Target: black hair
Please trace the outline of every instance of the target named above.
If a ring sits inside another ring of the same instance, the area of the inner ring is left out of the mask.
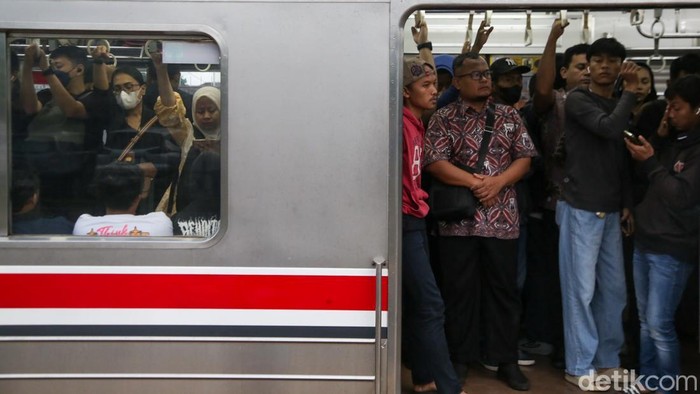
[[[600,38],[592,43],[588,49],[587,54],[587,60],[590,61],[591,57],[595,56],[606,55],[620,58],[623,62],[626,57],[626,50],[624,46],[618,41],[614,38]]]
[[[114,71],[112,75],[112,83],[117,75],[122,74],[126,74],[130,76],[136,80],[140,85],[144,85],[144,80],[143,75],[138,69],[132,66],[121,66]]]
[[[634,62],[639,66],[646,69],[649,73],[650,77],[651,87],[649,94],[644,98],[644,103],[658,99],[658,93],[655,87],[655,79],[653,71],[649,65],[645,62]]]
[[[670,80],[676,80],[679,76],[681,72],[688,74],[700,74],[700,55],[693,53],[688,53],[673,60],[670,66]]]
[[[50,52],[49,59],[55,59],[59,57],[65,57],[71,61],[75,65],[81,65],[85,66],[88,62],[87,57],[87,52],[85,49],[75,46],[61,46]]]
[[[642,68],[646,69],[649,73],[651,82],[651,87],[650,91],[644,99],[642,103],[644,103],[658,99],[658,93],[655,87],[655,81],[653,71],[649,65],[644,62],[639,61],[634,63]],[[623,81],[622,78],[618,78],[615,83],[614,91],[617,97],[621,96],[624,89]]]
[[[700,106],[700,75],[694,74],[689,74],[674,81],[669,88],[665,91],[665,95],[668,100],[670,100],[676,97],[680,97],[684,101],[690,104],[690,106],[694,109]]]
[[[468,52],[458,55],[453,61],[453,72],[457,73],[456,72],[457,68],[462,66],[464,61],[467,60],[477,60],[481,59],[481,57],[478,53],[474,52]]]
[[[561,67],[559,67],[557,71],[563,67],[568,68],[570,65],[574,56],[582,54],[587,55],[590,45],[585,43],[580,43],[582,44],[577,44],[570,47],[565,50]]]
[[[142,190],[143,182],[143,172],[136,164],[120,162],[114,162],[98,168],[95,177],[94,185],[97,198],[100,201],[109,209],[120,210],[125,210],[129,208],[140,194]]]
[[[12,171],[12,187],[11,192],[12,212],[15,213],[19,212],[34,194],[39,192],[40,188],[40,181],[36,173],[23,169],[17,169]]]

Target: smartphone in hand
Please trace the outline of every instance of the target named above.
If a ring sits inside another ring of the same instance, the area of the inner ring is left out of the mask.
[[[641,146],[644,145],[642,141],[635,135],[627,130],[624,130],[623,132],[626,139],[630,140],[633,144]]]

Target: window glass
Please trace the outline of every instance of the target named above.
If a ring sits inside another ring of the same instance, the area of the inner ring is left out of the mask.
[[[95,39],[77,38],[12,37],[9,41],[11,56],[11,191],[12,213],[9,234],[61,234],[106,237],[180,236],[211,237],[218,231],[220,218],[220,145],[222,119],[220,57],[218,46],[208,37],[146,39],[120,36]]]

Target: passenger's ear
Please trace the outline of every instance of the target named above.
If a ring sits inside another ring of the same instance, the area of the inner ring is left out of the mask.
[[[409,99],[410,97],[410,92],[407,87],[404,87],[403,90],[403,95],[404,99]]]

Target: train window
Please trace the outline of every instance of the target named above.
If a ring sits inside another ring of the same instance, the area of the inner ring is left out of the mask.
[[[108,237],[181,236],[206,238],[215,235],[219,229],[221,206],[221,143],[223,115],[219,48],[210,38],[201,36],[163,37],[124,36],[124,34],[95,38],[75,37],[11,36],[8,41],[11,60],[11,207],[10,235],[39,234]]]

